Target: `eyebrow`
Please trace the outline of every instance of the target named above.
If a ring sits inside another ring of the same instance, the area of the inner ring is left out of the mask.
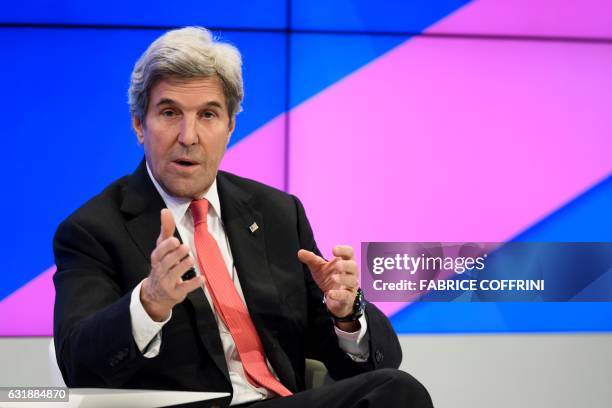
[[[156,106],[159,107],[165,105],[178,105],[178,103],[174,100],[170,98],[162,98],[157,102]],[[208,102],[203,105],[203,107],[216,107],[220,109],[223,109],[223,105],[219,102],[214,100]]]

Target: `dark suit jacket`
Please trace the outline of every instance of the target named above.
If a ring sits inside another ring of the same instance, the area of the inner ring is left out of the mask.
[[[150,256],[160,231],[160,210],[166,206],[150,180],[143,161],[133,174],[117,180],[61,223],[55,235],[54,248],[57,271],[54,277],[56,292],[54,323],[55,344],[59,367],[68,386],[190,390],[232,392],[217,325],[210,306],[202,292],[195,291],[173,309],[172,319],[163,327],[160,354],[154,358],[145,358],[138,349],[132,335],[129,307],[131,291],[150,272]],[[367,304],[366,313],[370,335],[370,362],[355,363],[340,349],[319,290],[306,267],[298,261],[296,254],[301,247],[319,253],[302,206],[296,197],[256,182],[220,171],[217,180],[224,224],[247,305],[263,344],[266,355],[284,385],[295,393],[304,389],[305,358],[313,358],[324,362],[333,378],[343,378],[380,367],[398,367],[401,360],[401,350],[396,336],[387,318],[372,305]],[[248,228],[255,221],[260,228],[253,234]]]

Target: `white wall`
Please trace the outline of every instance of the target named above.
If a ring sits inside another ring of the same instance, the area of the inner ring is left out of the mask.
[[[561,408],[569,407],[612,408],[612,334],[573,335],[539,335],[429,335],[401,336],[404,359],[401,368],[411,373],[425,384],[433,397],[435,406],[439,408],[492,408],[516,407]],[[49,338],[0,338],[0,386],[43,386],[51,383],[48,361]]]
[[[429,390],[437,408],[466,408],[517,407],[560,408],[568,407],[612,408],[612,335],[585,335],[565,334],[561,335],[488,335],[402,336],[402,346],[404,357],[401,368],[417,377]]]

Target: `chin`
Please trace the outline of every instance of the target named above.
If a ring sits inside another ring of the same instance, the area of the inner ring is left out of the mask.
[[[182,187],[179,187],[175,188],[170,189],[172,190],[167,190],[172,196],[186,198],[194,199],[199,198],[201,194],[201,189],[200,191],[196,191],[195,189],[187,187],[181,188]]]
[[[177,197],[196,199],[200,198],[205,191],[212,182],[207,184],[199,182],[197,185],[193,182],[184,181],[180,182],[172,182],[165,185],[164,189],[171,195]]]

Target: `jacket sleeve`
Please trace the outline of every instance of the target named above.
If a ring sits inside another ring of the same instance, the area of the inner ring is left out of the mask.
[[[309,324],[306,342],[307,357],[322,361],[326,366],[332,378],[341,379],[365,372],[380,368],[398,368],[401,362],[402,356],[401,348],[396,334],[387,317],[372,304],[367,302],[365,312],[368,325],[370,355],[367,362],[354,362],[339,346],[333,325],[326,308],[322,301],[323,294],[314,281],[308,268],[304,265],[304,277],[308,295],[308,320]],[[298,225],[301,247],[321,255],[314,239],[312,230],[300,201],[294,196],[298,218]]]
[[[54,338],[57,360],[65,382],[70,387],[119,387],[131,378],[146,361],[138,349],[132,336],[130,312],[129,308],[131,291],[122,295],[117,279],[116,273],[109,253],[93,234],[70,217],[59,226],[54,239],[54,251],[57,270],[54,276],[56,295],[54,313]]]

